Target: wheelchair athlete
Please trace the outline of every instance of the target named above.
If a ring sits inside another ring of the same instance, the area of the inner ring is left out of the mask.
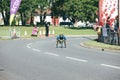
[[[57,40],[56,43],[57,41],[56,48],[58,48],[58,44],[61,44],[61,41],[63,41],[65,49],[66,47],[66,38],[63,34],[59,34],[61,35],[58,35],[56,39]]]

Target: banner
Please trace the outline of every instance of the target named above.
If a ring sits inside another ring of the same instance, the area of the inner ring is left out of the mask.
[[[11,25],[15,15],[20,5],[21,1],[22,0],[11,0],[10,7],[10,25]]]
[[[118,5],[119,3],[118,7],[119,5],[118,9],[119,9],[118,11],[119,21],[119,31],[120,31],[120,0],[119,1]]]
[[[110,21],[109,20],[109,24],[111,27],[114,23],[114,21],[118,15],[118,0],[99,0],[99,24],[103,26],[103,21],[107,21],[108,17]]]

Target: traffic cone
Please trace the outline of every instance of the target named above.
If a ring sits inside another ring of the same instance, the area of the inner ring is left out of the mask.
[[[52,36],[54,36],[55,32],[56,31],[52,30]]]
[[[40,38],[42,35],[42,31],[40,29],[39,34]]]
[[[14,27],[13,31],[13,35],[12,37],[14,40],[17,36],[16,35],[16,29]]]
[[[51,31],[49,31],[49,37],[51,35]]]
[[[24,35],[27,36],[27,31],[25,29]]]
[[[43,29],[43,36],[45,36],[45,31]]]

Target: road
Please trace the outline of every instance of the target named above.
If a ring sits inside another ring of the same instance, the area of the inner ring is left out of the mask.
[[[92,39],[94,37],[89,37],[85,36],[87,37],[68,37],[67,40],[67,48],[56,48],[55,45],[56,43],[55,38],[51,38],[31,39],[24,39],[8,40],[0,41],[0,80],[120,80],[120,53],[106,50],[105,51],[101,51],[101,49],[89,48],[84,47],[80,46],[80,43],[84,42],[84,41]]]

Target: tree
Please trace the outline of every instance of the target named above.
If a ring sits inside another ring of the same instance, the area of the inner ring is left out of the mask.
[[[44,20],[42,20],[42,14],[43,11],[46,6],[47,8],[48,2],[47,0],[22,0],[20,7],[18,12],[20,12],[22,23],[24,26],[26,24],[26,20],[30,18],[32,18],[33,14],[33,11],[34,13],[35,9],[38,9],[40,12],[40,17],[41,19],[40,19],[42,23]]]
[[[22,25],[26,25],[26,20],[27,20],[34,14],[32,14],[36,8],[37,9],[38,9],[38,5],[42,6],[41,7],[41,12],[44,8],[45,7],[48,5],[48,0],[22,0],[19,8],[17,12],[20,14],[20,17],[22,21]],[[9,25],[10,10],[10,0],[1,0],[0,3],[1,4],[0,7],[0,11],[2,14],[5,25]]]
[[[0,11],[2,14],[2,15],[4,22],[5,25],[9,25],[9,18],[10,14],[9,16],[10,10],[10,6],[9,8],[10,2],[10,0],[1,0],[0,3]]]
[[[93,22],[96,16],[95,17],[96,12],[98,9],[98,0],[56,0],[58,1],[54,2],[53,7],[52,6],[53,13],[55,16],[59,16],[60,15],[64,16],[64,15],[70,18],[72,18],[73,23],[74,22],[78,20],[81,20]]]
[[[40,12],[39,11],[40,17],[40,24],[42,24],[43,26],[45,19],[46,15],[46,11],[45,11],[48,7],[49,9],[50,4],[49,6],[50,2],[50,0],[37,0],[37,4],[36,4]],[[43,17],[43,18],[42,19],[42,17]]]
[[[18,11],[20,14],[22,22],[22,25],[26,25],[26,22],[30,17],[31,19],[32,13],[36,7],[35,4],[36,0],[32,1],[34,0],[22,0],[21,4]],[[31,6],[31,4],[32,4],[32,5]]]
[[[72,22],[74,22],[78,20],[83,20],[93,22],[95,17],[97,16],[95,16],[97,9],[98,11],[98,0],[22,0],[21,4],[18,10],[18,12],[21,16],[22,24],[24,25],[26,24],[26,20],[32,16],[33,16],[32,12],[33,13],[35,9],[39,9],[41,11],[40,15],[42,16],[43,15],[42,12],[44,12],[45,7],[47,8],[52,5],[52,12],[53,16],[64,16],[65,19],[66,17],[66,16],[70,18]],[[2,14],[5,25],[9,25],[10,9],[10,0],[1,0],[0,3],[1,4],[0,7],[0,11]],[[41,19],[43,23],[44,19]],[[44,14],[44,18],[45,18],[45,12]],[[37,7],[40,6],[39,8]]]

